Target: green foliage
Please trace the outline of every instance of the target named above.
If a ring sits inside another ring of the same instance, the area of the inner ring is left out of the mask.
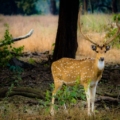
[[[4,67],[4,66],[8,65],[8,63],[10,59],[15,57],[19,57],[19,54],[20,56],[22,52],[24,47],[23,46],[21,47],[16,48],[12,46],[13,41],[12,40],[12,36],[9,32],[9,28],[8,25],[4,25],[6,26],[6,30],[5,31],[3,40],[1,40],[1,43],[5,45],[4,46],[0,48],[0,66]]]
[[[84,90],[82,86],[81,87],[77,81],[76,84],[77,85],[72,86],[72,87],[63,85],[61,90],[58,91],[56,96],[53,96],[56,98],[57,104],[55,104],[55,107],[56,109],[60,106],[65,104],[69,106],[70,107],[72,105],[76,104],[78,100],[78,99],[85,100],[86,98],[85,93],[84,95]],[[51,103],[52,95],[50,91],[48,90],[46,91],[45,100],[47,101],[40,101],[40,102],[44,107],[48,108],[48,107]],[[54,89],[54,85],[52,83],[51,88],[52,89]]]
[[[108,32],[106,36],[107,38],[110,38],[115,35],[118,29],[116,25],[116,27],[113,26],[113,27],[108,28]],[[112,47],[120,49],[120,33],[111,43]],[[120,21],[120,14],[117,15],[115,15],[114,14],[113,19],[115,23],[117,18],[118,21],[118,25]],[[120,25],[119,24],[119,26],[120,26]],[[108,39],[108,40],[109,40],[110,39]]]
[[[84,89],[82,87],[77,84],[75,85],[71,87],[70,87],[63,85],[62,90],[58,91],[57,96],[55,96],[58,101],[58,104],[63,105],[66,103],[70,106],[70,105],[78,103],[77,102],[78,98],[84,100],[85,100],[86,96],[85,98]]]
[[[23,69],[17,66],[10,66],[10,68],[13,72],[14,73],[12,77],[12,79],[14,79],[14,81],[12,81],[12,82],[11,86],[10,86],[6,96],[6,98],[9,96],[12,91],[12,90],[15,86],[19,86],[19,82],[22,81],[21,74],[23,71]]]
[[[116,20],[120,21],[120,14],[116,14],[113,16],[113,20],[116,21]]]
[[[76,82],[76,85],[70,87],[63,85],[61,90],[58,91],[56,96],[54,96],[56,100],[57,104],[54,105],[55,109],[58,109],[60,106],[65,104],[69,107],[77,103],[78,99],[85,100],[86,98],[84,91],[84,88],[81,86],[80,86],[79,82]],[[47,90],[45,96],[45,100],[43,101],[44,100],[39,100],[39,103],[41,108],[45,108],[47,113],[48,112],[49,112],[50,107],[49,107],[51,104],[52,94],[51,92],[54,88],[54,84],[52,84],[50,85],[51,89],[52,90]]]
[[[35,64],[35,60],[31,58],[29,58],[28,62],[33,65]]]
[[[37,12],[35,8],[35,3],[39,0],[15,0],[15,2],[17,6],[18,10],[20,13],[30,15],[28,14],[36,13]]]
[[[10,15],[17,14],[21,14],[28,15],[37,13],[36,6],[37,5],[35,5],[38,0],[0,0],[0,14]]]
[[[20,56],[23,50],[23,46],[21,47],[16,48],[12,46],[13,41],[12,40],[12,36],[9,32],[9,27],[6,23],[5,27],[6,25],[6,29],[5,31],[3,40],[1,40],[1,44],[3,44],[3,47],[1,47],[0,52],[0,66],[3,67],[8,66],[9,68],[13,73],[13,75],[11,77],[12,81],[13,80],[10,86],[5,99],[7,99],[7,98],[10,94],[11,93],[13,88],[15,87],[13,86],[18,86],[20,81],[22,80],[21,78],[21,74],[23,71],[23,69],[18,66],[14,66],[9,64],[9,60],[15,57],[19,57],[19,54]]]
[[[81,17],[80,22],[83,23],[82,30],[83,31],[85,31],[85,33],[88,32],[96,32],[100,33],[101,32],[105,32],[107,28],[108,24],[110,21],[112,17],[110,15],[100,14],[84,14],[86,15],[81,15]]]
[[[118,29],[119,28],[115,27],[116,18],[118,18],[118,24],[120,24],[120,14],[114,15],[115,16],[101,14],[97,14],[91,15],[93,14],[88,14],[86,15],[82,15],[81,18],[81,23],[83,23],[83,30],[81,31],[90,32],[96,32],[100,33],[104,32],[102,33],[106,32],[107,33],[106,36],[106,40],[108,40],[113,37],[116,33]],[[120,34],[115,38],[116,39],[111,42],[111,46],[115,48],[120,48]],[[111,23],[113,24],[110,24]]]
[[[54,53],[55,43],[53,43],[52,46],[52,56]]]

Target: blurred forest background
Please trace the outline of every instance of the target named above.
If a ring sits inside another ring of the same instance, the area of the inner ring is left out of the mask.
[[[0,43],[6,44],[0,50],[0,120],[49,120],[53,120],[53,117],[49,116],[49,111],[51,103],[51,94],[53,87],[53,79],[51,73],[51,63],[53,59],[53,55],[55,55],[54,60],[58,59],[65,56],[78,59],[89,58],[95,58],[95,52],[91,50],[91,43],[83,38],[78,28],[77,23],[79,4],[82,5],[82,14],[79,22],[82,23],[82,31],[92,40],[96,43],[100,43],[104,42],[109,39],[116,34],[117,28],[115,23],[115,19],[116,13],[120,13],[120,0],[0,0]],[[96,115],[96,120],[120,120],[120,36],[118,36],[111,45],[111,50],[105,54],[106,64],[102,79],[98,86],[97,90]],[[54,107],[58,108],[58,111],[55,117],[55,120],[80,120],[78,119],[86,120],[88,116],[86,116],[86,101],[85,97],[84,90],[80,85],[80,89],[75,86],[72,91],[72,89],[66,89],[66,92],[62,95],[58,101],[59,105]],[[25,35],[31,29],[35,30],[32,36],[24,40],[18,41],[13,43],[10,39]],[[68,114],[64,113],[63,109],[60,104],[61,101],[65,101],[62,99],[65,98],[67,104],[68,103]],[[71,90],[67,96],[66,94],[68,90]],[[56,46],[56,38],[59,42]],[[59,22],[60,20],[62,24],[60,26]],[[57,31],[61,31],[59,35]],[[78,48],[76,43],[74,42],[78,42]],[[56,52],[55,51],[55,47],[57,48]],[[54,54],[54,53],[61,53],[59,54]],[[59,13],[63,13],[61,14],[58,16]]]
[[[59,11],[59,1],[61,0],[0,0],[0,14],[9,15],[13,15],[20,14],[24,15],[41,14],[49,14],[58,15]],[[82,2],[83,8],[83,13],[116,13],[120,12],[120,0],[80,0],[81,4]],[[69,3],[68,4],[69,6]]]

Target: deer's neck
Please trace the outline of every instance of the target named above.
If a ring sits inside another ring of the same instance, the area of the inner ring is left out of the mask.
[[[101,61],[97,59],[96,58],[94,68],[98,71],[103,71],[105,66],[105,61]]]
[[[99,70],[103,70],[105,65],[105,61],[98,61],[97,64],[97,66]]]
[[[105,63],[105,61],[103,61],[95,60],[93,67],[94,66],[93,70],[94,68],[95,73],[94,74],[96,78],[94,79],[98,80],[98,77],[99,79],[102,75],[104,69]]]

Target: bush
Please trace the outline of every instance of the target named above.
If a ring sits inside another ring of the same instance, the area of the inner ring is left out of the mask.
[[[12,40],[12,36],[9,32],[9,27],[7,24],[5,25],[6,29],[4,34],[4,38],[1,40],[0,40],[2,45],[3,44],[4,44],[3,47],[0,48],[0,66],[4,67],[8,65],[10,59],[14,58],[15,57],[19,57],[22,53],[24,47],[23,46],[16,48],[12,46],[13,41]]]
[[[108,30],[107,36],[105,37],[110,38],[115,35],[118,29],[118,28],[115,23],[114,27],[112,24],[111,26]],[[112,41],[114,42],[111,42],[112,47],[120,49],[120,34]],[[115,15],[113,16],[113,20],[116,24],[116,20],[117,21],[119,25],[120,19],[120,14],[117,15]],[[120,25],[119,26],[120,28]]]

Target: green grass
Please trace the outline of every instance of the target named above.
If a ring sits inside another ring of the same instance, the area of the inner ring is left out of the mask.
[[[38,105],[34,106],[29,106],[29,110],[27,107],[25,108],[26,105],[21,105],[25,107],[24,108],[19,110],[17,110],[17,105],[15,110],[14,108],[13,110],[13,106],[11,105],[12,106],[6,106],[10,108],[7,108],[7,110],[2,112],[0,110],[0,120],[120,120],[120,114],[119,110],[112,109],[110,110],[101,110],[100,112],[96,112],[96,115],[94,116],[89,117],[87,114],[87,113],[86,109],[82,109],[76,106],[74,106],[70,108],[68,108],[68,113],[65,112],[63,108],[60,108],[56,113],[54,117],[52,116],[50,116],[49,111],[45,111],[47,110],[42,108],[43,109],[38,108]]]
[[[86,32],[105,32],[107,27],[108,27],[108,24],[112,22],[112,15],[98,14],[89,14],[85,15],[82,15],[81,18],[81,22],[83,23],[83,27]]]

